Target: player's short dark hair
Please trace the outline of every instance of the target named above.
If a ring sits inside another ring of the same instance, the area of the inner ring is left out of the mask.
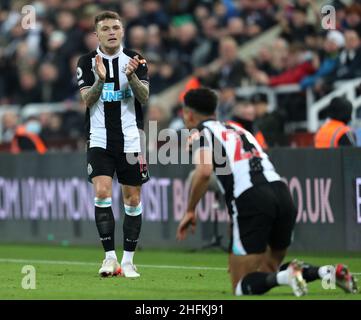
[[[190,108],[199,113],[203,115],[213,115],[215,112],[218,103],[218,99],[216,93],[212,90],[208,88],[201,88],[197,89],[192,89],[187,92],[184,97],[184,102],[185,106]]]
[[[122,21],[120,15],[118,13],[111,11],[104,11],[99,14],[95,16],[95,28],[96,28],[98,23],[101,21],[108,19],[110,19],[119,20],[122,24]]]

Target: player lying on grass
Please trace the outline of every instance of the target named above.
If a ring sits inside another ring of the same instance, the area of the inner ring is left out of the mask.
[[[177,240],[185,239],[189,227],[195,232],[196,218],[195,209],[197,204],[207,190],[209,181],[214,170],[224,195],[231,221],[232,231],[230,244],[229,267],[233,292],[238,295],[262,294],[277,286],[284,285],[289,285],[297,297],[307,294],[307,286],[303,275],[302,264],[296,260],[284,266],[281,271],[277,271],[283,260],[290,244],[296,216],[296,210],[287,186],[283,183],[266,155],[253,136],[247,131],[241,128],[235,128],[217,121],[215,115],[217,103],[217,97],[214,92],[206,88],[187,91],[184,100],[184,120],[188,129],[198,128],[198,134],[193,134],[193,152],[197,144],[198,148],[194,153],[196,168],[193,176],[187,210],[177,229]]]

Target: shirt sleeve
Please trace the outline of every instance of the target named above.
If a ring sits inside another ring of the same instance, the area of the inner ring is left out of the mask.
[[[204,128],[201,132],[200,135],[199,144],[200,148],[212,148],[211,134],[210,134],[209,130]]]
[[[139,64],[137,69],[135,72],[139,80],[149,82],[148,69],[147,64],[147,60],[146,62],[145,58],[140,55],[138,55],[140,60],[140,64]]]
[[[192,152],[194,152],[199,149],[202,148],[207,148],[211,150],[212,148],[212,138],[210,133],[208,129],[204,128],[200,129],[196,129],[195,131],[191,132],[190,139],[190,144]]]
[[[95,80],[95,78],[94,74],[92,70],[92,63],[91,58],[85,56],[81,56],[79,60],[77,66],[77,76],[78,86],[81,91],[84,88],[90,87],[94,84]]]

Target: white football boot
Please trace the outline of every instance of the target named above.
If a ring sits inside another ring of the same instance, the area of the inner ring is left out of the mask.
[[[137,271],[137,270],[136,266],[130,263],[125,263],[121,265],[122,276],[123,276],[127,278],[135,278],[140,277],[140,275]]]
[[[357,280],[351,273],[349,269],[346,265],[342,264],[338,264],[336,267],[336,275],[335,273],[336,279],[336,285],[341,288],[347,293],[357,294],[358,293]]]
[[[121,268],[117,260],[115,259],[109,258],[111,259],[104,259],[101,268],[99,269],[99,273],[102,277],[115,276],[121,274]]]
[[[302,263],[296,260],[293,260],[289,265],[287,269],[289,273],[288,275],[289,283],[289,284],[293,291],[294,295],[298,297],[306,295],[308,291],[307,286],[307,284],[303,277],[302,272]]]

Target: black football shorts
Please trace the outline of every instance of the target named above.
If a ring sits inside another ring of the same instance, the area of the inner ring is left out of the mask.
[[[149,176],[148,167],[144,157],[138,153],[118,153],[97,147],[92,147],[87,150],[87,163],[88,179],[91,183],[94,177],[103,175],[108,176],[113,178],[116,172],[118,182],[124,185],[137,186],[141,185],[149,180]]]
[[[291,244],[297,211],[290,193],[285,183],[280,181],[276,181],[255,186],[247,190],[238,197],[233,204],[232,209],[232,227],[230,247],[230,251],[236,255],[257,254],[265,252],[268,245],[273,249],[280,250],[285,249]]]

